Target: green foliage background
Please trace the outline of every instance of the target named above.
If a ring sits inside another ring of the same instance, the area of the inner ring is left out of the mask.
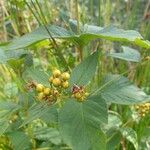
[[[43,150],[47,149],[58,150],[68,149],[79,150],[113,150],[125,149],[130,150],[134,149],[139,150],[148,150],[150,147],[150,118],[148,113],[145,117],[139,117],[133,106],[143,103],[149,103],[150,99],[150,58],[149,54],[150,48],[150,25],[149,21],[150,7],[150,0],[98,0],[54,0],[50,1],[46,0],[41,1],[35,0],[2,0],[0,3],[0,21],[0,89],[0,149],[16,150],[27,149]],[[90,94],[83,103],[79,103],[72,97],[62,98],[63,103],[50,106],[45,103],[37,101],[34,91],[27,91],[25,88],[27,82],[33,80],[46,86],[49,86],[48,80],[52,70],[56,67],[63,71],[70,71],[71,77],[69,81],[70,85],[67,91],[71,95],[71,89],[74,84],[85,86]]]

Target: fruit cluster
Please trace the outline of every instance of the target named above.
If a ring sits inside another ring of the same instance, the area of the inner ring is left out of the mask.
[[[37,96],[36,96],[38,100],[42,100],[47,101],[52,104],[56,102],[60,97],[62,95],[67,93],[63,90],[69,87],[69,83],[68,81],[70,78],[70,74],[67,72],[61,72],[60,70],[56,69],[52,71],[52,76],[50,76],[48,80],[50,84],[50,86],[48,87],[43,86],[45,85],[39,84],[38,84],[32,81],[27,84],[27,89],[29,90],[35,88],[37,93]],[[86,100],[86,98],[89,94],[88,92],[87,94],[85,87],[81,86],[73,85],[72,89],[71,94],[72,97],[79,102],[82,102]]]
[[[90,93],[87,93],[85,88],[82,86],[78,87],[77,85],[74,85],[72,89],[72,97],[74,98],[79,102],[83,102],[89,94]]]
[[[143,103],[145,104],[136,105],[135,108],[139,115],[139,116],[144,117],[146,117],[144,116],[150,112],[150,103]]]
[[[40,100],[44,100],[52,103],[56,102],[58,98],[61,94],[63,89],[64,89],[68,88],[69,84],[68,81],[70,77],[70,74],[67,72],[66,72],[61,73],[61,71],[57,69],[56,69],[52,72],[52,76],[49,78],[50,86],[51,87],[45,87],[45,86],[41,84],[37,84],[35,85],[36,89],[36,90],[38,93],[37,99],[38,98]]]
[[[55,69],[52,74],[54,74],[49,78],[49,82],[55,87],[57,87],[62,88],[60,87],[64,88],[68,88],[69,86],[68,79],[69,81],[70,75],[68,72],[65,72],[61,73],[61,71],[57,69]]]

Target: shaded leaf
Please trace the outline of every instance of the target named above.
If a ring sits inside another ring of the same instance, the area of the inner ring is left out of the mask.
[[[26,55],[27,53],[28,55],[28,52],[22,49],[18,50],[5,50],[1,48],[0,49],[0,62],[1,64],[5,64],[8,62],[6,61],[18,59]]]
[[[7,58],[3,50],[3,49],[0,48],[0,63],[6,63],[7,59]]]
[[[120,125],[122,125],[122,121],[121,118],[118,113],[113,111],[109,111],[108,116],[108,123],[103,125],[105,126],[103,127],[104,129],[105,130],[109,132],[109,131],[111,128],[115,129],[119,128]]]
[[[12,114],[17,111],[22,107],[16,104],[11,102],[1,101],[0,104],[0,119],[3,123],[3,119],[5,121],[9,119]]]
[[[122,49],[123,47],[123,52],[118,52],[120,53],[116,52],[118,53],[114,52],[109,52],[111,53],[107,55],[109,56],[120,59],[128,61],[137,62],[141,61],[140,60],[140,54],[137,50],[127,47],[123,46]]]
[[[61,144],[61,138],[59,133],[57,129],[53,128],[43,127],[39,127],[41,128],[37,128],[34,132],[33,134],[36,139],[43,141],[49,141],[56,145]]]
[[[48,79],[50,75],[46,73],[43,69],[30,67],[31,68],[29,68],[24,72],[23,76],[25,80],[30,81],[36,81],[38,83],[42,84],[46,86],[50,86],[49,85]]]
[[[119,132],[115,130],[112,134],[113,135],[108,135],[107,148],[107,150],[115,150],[115,148],[119,145],[121,140],[121,136],[120,132]]]
[[[16,84],[17,83],[11,82],[10,83],[6,83],[4,87],[4,94],[9,97],[12,97],[17,95],[18,93],[18,88]]]
[[[11,142],[13,146],[13,149],[16,150],[26,150],[31,149],[31,145],[29,137],[23,132],[19,131],[16,131],[9,133],[8,136],[9,137]]]
[[[104,133],[101,131],[100,126],[101,123],[107,122],[107,109],[105,101],[100,97],[98,96],[94,96],[96,97],[89,97],[86,102],[80,103],[73,100],[68,100],[65,104],[63,108],[61,109],[59,117],[59,123],[60,131],[63,137],[64,141],[68,144],[75,150],[91,149],[95,150],[99,149],[100,150],[105,150],[106,148],[106,141]]]
[[[9,126],[9,124],[7,120],[2,120],[4,121],[0,121],[0,136],[3,135],[8,128]]]
[[[144,102],[148,101],[148,96],[140,89],[135,85],[134,85],[126,78],[120,75],[108,75],[104,78],[103,83],[103,85],[93,94],[100,94],[104,100],[105,99],[108,103],[109,102],[120,104],[124,104],[128,105],[131,104],[135,104]]]
[[[119,29],[115,27],[111,26],[103,28],[96,26],[83,25],[82,33],[79,35],[78,35],[63,28],[56,26],[49,26],[51,25],[47,26],[48,29],[54,38],[64,39],[68,39],[74,42],[79,44],[80,46],[84,46],[90,42],[90,41],[95,39],[100,38],[112,41],[116,41],[123,42],[132,43],[145,48],[150,48],[150,44],[147,42],[142,40],[142,36],[136,31],[132,30],[127,30]],[[17,49],[29,46],[40,41],[50,38],[49,34],[47,32],[43,26],[40,27],[34,31],[25,35],[20,38],[13,40],[9,45],[4,48],[6,49]]]
[[[55,123],[56,120],[57,122],[57,110],[55,105],[51,106],[47,105],[49,104],[40,103],[38,104],[33,105],[30,109],[29,107],[28,114],[28,115],[21,126],[23,126],[27,124],[32,122],[33,120],[41,118],[42,120],[42,118],[46,118],[49,122]],[[47,118],[43,116],[45,116],[46,114]]]

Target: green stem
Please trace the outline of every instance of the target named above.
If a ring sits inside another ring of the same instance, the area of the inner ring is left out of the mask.
[[[99,16],[98,17],[98,24],[100,27],[101,23],[101,0],[99,0],[98,7]]]
[[[39,24],[44,24],[43,25],[45,29],[48,33],[50,37],[49,39],[50,43],[52,43],[55,50],[55,54],[61,59],[67,69],[70,71],[69,65],[67,63],[62,53],[61,53],[59,48],[55,40],[52,36],[51,32],[49,30],[46,25],[47,23],[46,19],[45,18],[42,10],[37,0],[36,0],[37,8],[35,5],[33,1],[31,0],[31,2],[38,15],[38,17],[37,17],[29,4],[25,1],[25,2],[31,11],[34,15],[38,22]],[[40,18],[42,22],[42,23],[40,21],[38,18],[39,16]],[[38,12],[40,11],[40,13]],[[39,11],[38,10],[39,8]]]
[[[80,22],[79,13],[78,4],[78,0],[75,0],[76,13],[77,26],[77,31],[79,35],[80,32]]]

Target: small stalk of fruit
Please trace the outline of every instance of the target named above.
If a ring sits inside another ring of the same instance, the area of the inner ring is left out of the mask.
[[[137,112],[140,117],[145,117],[149,112],[150,114],[150,103],[143,103],[145,104],[136,105],[135,108]]]
[[[58,102],[59,103],[63,97],[73,97],[77,102],[81,102],[85,101],[87,97],[89,94],[90,93],[86,92],[86,88],[83,86],[78,86],[74,84],[71,91],[71,95],[64,91],[69,87],[69,83],[68,81],[70,78],[70,74],[67,72],[62,72],[58,69],[56,69],[52,71],[52,76],[49,77],[48,81],[50,85],[48,87],[43,85],[43,84],[33,82],[28,83],[28,89],[32,89],[35,88],[37,94],[36,97],[39,101],[46,101],[52,104],[56,102]]]

